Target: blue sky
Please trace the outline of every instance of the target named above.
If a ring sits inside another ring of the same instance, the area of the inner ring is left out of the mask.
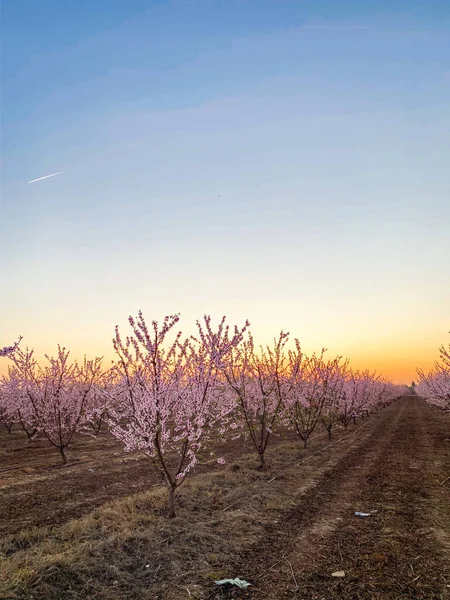
[[[39,351],[51,352],[58,341],[80,353],[111,354],[112,328],[142,307],[149,319],[180,311],[187,327],[205,312],[239,321],[249,316],[257,339],[266,343],[283,327],[302,340],[308,350],[328,346],[331,352],[349,355],[358,364],[380,369],[400,380],[414,377],[414,366],[429,363],[450,329],[450,279],[448,270],[450,215],[450,6],[448,2],[346,0],[172,1],[2,0],[2,155],[1,260],[6,293],[0,296],[0,343],[8,343],[19,334]],[[31,184],[26,181],[58,171],[62,175]]]

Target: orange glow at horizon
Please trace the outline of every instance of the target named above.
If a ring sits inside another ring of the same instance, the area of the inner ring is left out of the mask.
[[[346,352],[338,352],[329,348],[324,355],[325,359],[332,359],[338,355],[350,360],[350,367],[356,370],[373,372],[386,378],[397,384],[410,384],[412,380],[417,381],[416,368],[420,368],[427,372],[432,369],[434,364],[438,357],[438,347],[434,345],[413,349],[409,348],[395,347],[385,351],[380,348],[375,352],[364,348],[358,349],[354,347]],[[113,349],[111,340],[101,343],[94,342],[83,344],[79,342],[71,345],[66,345],[72,359],[81,362],[85,354],[89,360],[99,356],[103,356],[103,365],[105,369],[109,368],[116,357]],[[36,360],[42,365],[46,363],[45,354],[55,357],[57,350],[57,343],[50,343],[45,345],[41,344],[34,347]],[[2,358],[0,362],[0,376],[8,376],[8,366],[12,364],[8,358]],[[320,347],[312,348],[302,344],[302,348],[308,356],[314,352],[320,353]],[[285,349],[292,348],[293,338],[291,338]],[[273,337],[266,344],[272,344]],[[257,341],[256,346],[260,346]],[[23,344],[24,349],[27,344]]]

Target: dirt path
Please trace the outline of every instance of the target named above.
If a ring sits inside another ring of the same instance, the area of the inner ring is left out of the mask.
[[[236,559],[230,570],[254,584],[245,591],[234,589],[212,597],[265,599],[298,598],[313,600],[352,599],[383,600],[404,598],[428,600],[450,598],[450,485],[441,483],[450,475],[450,438],[449,419],[426,405],[422,400],[408,397],[401,400],[378,420],[367,435],[363,436],[300,500],[297,506],[281,521],[268,527],[262,540]],[[371,513],[369,517],[357,518],[355,511]],[[344,570],[345,577],[333,577],[331,573]]]

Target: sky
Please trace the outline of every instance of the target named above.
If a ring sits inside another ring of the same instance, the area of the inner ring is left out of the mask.
[[[411,382],[417,367],[430,368],[450,330],[450,5],[449,0],[158,0],[1,0],[1,88],[0,345],[8,345],[19,337],[40,356],[55,354],[58,342],[71,350],[74,357],[103,355],[108,363],[113,357],[112,340],[115,324],[128,333],[127,317],[141,310],[149,321],[180,312],[183,332],[194,333],[196,320],[206,314],[241,325],[248,317],[256,342],[267,344],[283,329],[299,339],[307,353],[327,347],[329,356],[348,356],[355,367],[377,370],[397,382]],[[30,184],[26,182],[57,172],[62,174]],[[0,373],[6,373],[8,360],[2,360]]]

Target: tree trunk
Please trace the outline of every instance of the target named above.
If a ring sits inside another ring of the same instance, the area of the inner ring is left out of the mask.
[[[168,500],[168,516],[169,518],[173,518],[176,516],[175,511],[175,485],[174,487],[173,485],[169,487]]]
[[[67,463],[67,457],[65,451],[66,450],[62,447],[60,447],[59,450],[61,456],[63,461],[63,464],[66,465]]]
[[[303,439],[303,448],[306,449],[308,444],[308,438],[306,437],[304,438]]]
[[[356,416],[352,416],[353,424],[357,425],[356,424]]]
[[[95,424],[93,423],[91,423],[91,425],[94,431],[95,436],[99,435],[100,434],[103,423],[103,420],[99,419]]]
[[[260,463],[258,469],[264,471],[268,470],[267,469],[267,467],[265,459],[264,452],[261,452],[260,450],[259,455]]]
[[[28,438],[28,441],[30,441],[36,433],[37,430],[36,429],[30,432],[22,423],[22,427],[26,434]]]
[[[328,436],[328,440],[331,441],[332,439],[332,423],[330,423],[327,427]]]

